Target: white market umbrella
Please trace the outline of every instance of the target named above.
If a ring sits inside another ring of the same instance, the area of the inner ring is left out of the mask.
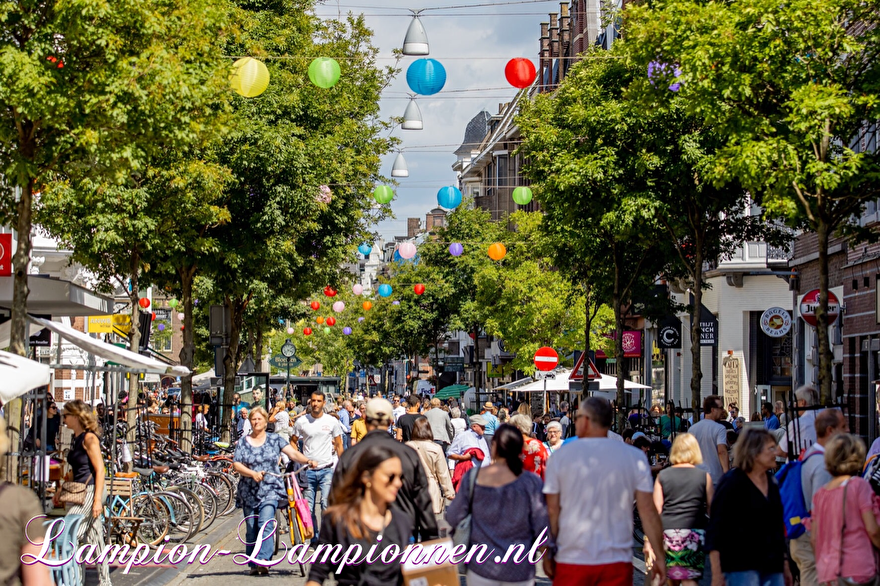
[[[48,365],[42,364],[8,352],[0,351],[0,399],[5,404],[23,395],[29,391],[39,387],[48,385],[50,380],[50,369]]]

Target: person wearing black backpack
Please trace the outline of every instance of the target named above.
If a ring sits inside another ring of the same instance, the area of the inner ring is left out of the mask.
[[[824,456],[825,446],[835,434],[849,432],[847,421],[839,409],[825,409],[816,416],[815,423],[817,442],[808,448],[800,462],[800,481],[802,492],[804,510],[809,513],[812,508],[813,498],[817,491],[833,479],[827,469]],[[791,558],[798,567],[800,574],[800,585],[805,586],[819,586],[815,555],[809,530],[802,533],[790,539]],[[784,507],[787,506],[783,497]]]

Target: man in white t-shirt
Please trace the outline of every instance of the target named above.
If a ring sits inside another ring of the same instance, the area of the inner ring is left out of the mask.
[[[394,424],[396,424],[400,416],[406,414],[406,408],[401,405],[401,401],[399,395],[394,395],[392,400]]]
[[[800,458],[801,453],[817,442],[817,436],[815,424],[816,414],[815,410],[804,411],[804,407],[811,407],[818,404],[818,392],[810,386],[802,386],[795,391],[799,418],[788,423],[785,434],[780,437],[778,456],[787,458],[789,449],[789,442],[791,442],[794,449],[793,454],[794,459]]]
[[[653,503],[653,483],[648,462],[642,451],[607,436],[613,419],[613,410],[607,399],[591,397],[582,403],[574,419],[575,430],[578,438],[558,449],[547,463],[544,488],[550,520],[550,538],[544,558],[544,570],[556,586],[574,584],[612,586],[631,586],[633,582],[632,550],[633,504],[635,500],[645,533],[651,543],[662,543],[662,528],[659,515]],[[666,575],[665,559],[661,555],[652,569],[654,583],[665,583]]]
[[[707,470],[716,488],[722,476],[729,470],[729,458],[726,433],[726,428],[718,422],[724,417],[723,401],[719,395],[710,395],[703,400],[704,418],[690,427],[688,432],[696,438],[700,447],[703,463],[696,466],[706,471]]]
[[[308,501],[312,514],[315,531],[313,543],[317,543],[318,529],[316,510],[317,492],[321,492],[320,510],[323,511],[327,506],[333,472],[332,467],[337,458],[343,452],[342,427],[336,418],[324,413],[325,397],[320,389],[312,393],[309,403],[310,412],[296,420],[290,442],[296,447],[301,438],[303,442],[303,454],[316,463],[315,468],[306,470],[307,484],[303,497]]]

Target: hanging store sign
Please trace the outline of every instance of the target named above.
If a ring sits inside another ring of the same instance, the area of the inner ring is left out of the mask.
[[[681,349],[681,321],[676,315],[668,315],[660,323],[658,327],[658,335],[657,344],[660,349]]]
[[[733,403],[739,404],[740,395],[741,393],[740,358],[732,356],[727,356],[722,360],[723,382],[723,390],[724,406]]]
[[[113,315],[93,316],[88,317],[88,333],[102,333],[100,334],[114,333],[114,328],[121,330],[126,332],[130,330],[131,322],[131,316],[127,314],[111,314]]]
[[[12,239],[12,233],[0,234],[0,276],[12,276],[12,258],[13,254]]]
[[[792,322],[791,317],[788,311],[779,307],[772,307],[764,311],[760,319],[760,325],[763,332],[769,336],[775,338],[779,338],[788,334],[791,329]]]
[[[814,289],[803,296],[799,308],[800,314],[806,323],[814,327],[818,324],[815,313],[819,306],[819,289]],[[830,290],[828,293],[828,307],[827,322],[829,326],[835,322],[840,313],[840,305],[836,296]]]

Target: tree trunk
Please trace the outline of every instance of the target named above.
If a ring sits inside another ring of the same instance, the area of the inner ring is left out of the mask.
[[[702,304],[702,288],[703,278],[702,271],[703,257],[700,242],[695,244],[695,268],[692,275],[693,281],[693,306],[691,310],[691,325],[690,329],[692,369],[691,378],[691,399],[694,416],[694,424],[700,419],[702,401],[701,392],[702,371],[701,364],[702,353],[700,319]]]
[[[617,372],[617,431],[623,431],[627,415],[627,406],[625,394],[624,363],[623,334],[625,325],[622,307],[623,300],[621,292],[622,266],[623,261],[622,257],[624,253],[615,246],[614,251],[615,266],[614,271],[614,284],[612,296],[616,332],[615,341],[615,352]]]
[[[249,298],[238,297],[238,298],[226,297],[226,305],[231,317],[231,322],[228,347],[223,361],[225,369],[224,384],[224,392],[220,402],[223,411],[222,422],[222,441],[226,442],[230,441],[230,435],[232,420],[232,411],[230,407],[232,402],[232,397],[235,391],[235,381],[237,372],[241,359],[241,336],[244,314]]]
[[[828,249],[829,241],[829,227],[825,221],[820,218],[816,227],[818,243],[819,267],[819,304],[815,312],[819,356],[818,383],[820,399],[820,405],[831,405],[832,375],[832,364],[833,360],[828,329],[828,299],[829,293],[828,289],[829,269]]]
[[[589,355],[591,348],[591,343],[590,336],[592,327],[593,315],[591,308],[591,286],[588,282],[585,286],[585,325],[584,336],[585,334],[584,351],[585,355],[584,360],[584,389],[586,389],[588,383],[587,378],[589,370],[587,367],[587,362],[589,359]]]
[[[257,329],[254,344],[254,359],[257,371],[262,372],[264,337],[264,333],[261,327]]]
[[[194,366],[193,298],[193,286],[196,266],[179,268],[178,273],[181,279],[183,312],[184,316],[183,344],[179,356],[181,365],[193,370]],[[192,453],[193,446],[192,437],[192,407],[193,403],[192,380],[192,374],[181,378],[180,416],[179,421],[181,440],[181,448],[188,453]]]
[[[132,305],[131,314],[131,328],[129,334],[129,349],[133,352],[137,353],[139,349],[140,337],[139,325],[140,307],[138,302],[139,288],[139,256],[137,252],[132,253],[130,268],[131,290],[129,297]],[[136,440],[137,409],[139,377],[135,374],[129,374],[128,397],[125,420],[129,430],[125,439],[129,443],[131,452],[134,453],[134,444]]]
[[[11,323],[11,332],[10,351],[15,354],[27,356],[27,299],[29,294],[28,281],[28,272],[32,243],[31,239],[32,217],[33,187],[32,181],[28,180],[20,189],[20,200],[17,204],[17,246],[13,260],[14,276],[13,303]]]

